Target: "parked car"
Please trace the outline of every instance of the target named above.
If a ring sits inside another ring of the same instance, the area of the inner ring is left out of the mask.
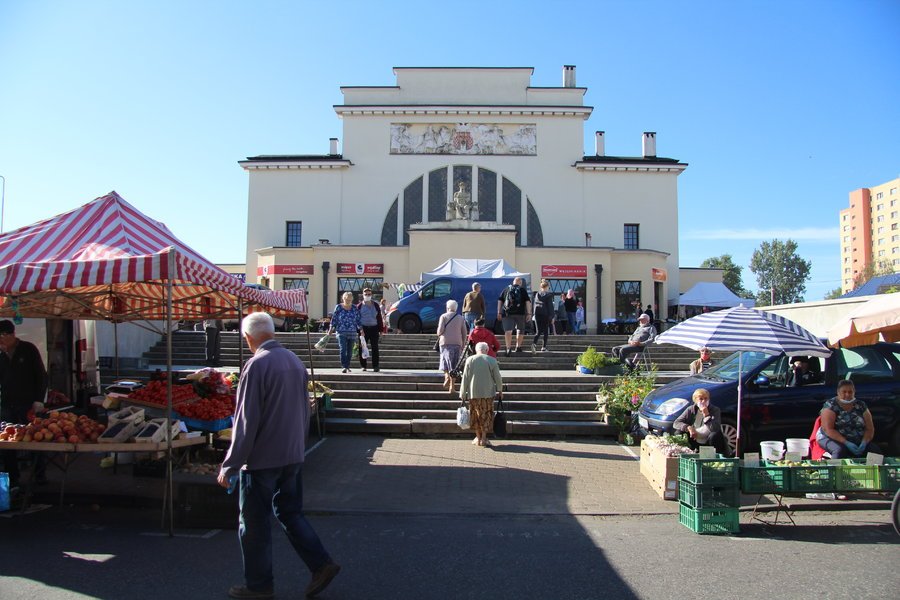
[[[440,277],[425,284],[416,292],[402,298],[391,305],[388,312],[390,327],[403,333],[435,332],[439,318],[446,310],[446,302],[451,299],[456,300],[461,312],[465,295],[472,291],[472,284],[476,282],[481,283],[481,291],[484,296],[486,309],[485,326],[497,333],[502,332],[501,323],[495,323],[497,300],[503,290],[513,282],[513,277],[492,278]]]
[[[760,441],[809,437],[815,420],[825,401],[835,396],[837,382],[845,378],[853,381],[856,387],[856,397],[866,402],[874,418],[875,440],[884,450],[896,455],[900,454],[900,344],[879,343],[874,345],[837,349],[826,359],[810,357],[810,371],[816,374],[812,383],[798,387],[790,387],[791,370],[789,357],[783,354],[776,356],[755,352],[743,352],[742,357],[742,379],[741,450],[752,451]],[[657,388],[644,399],[637,418],[640,426],[650,432],[671,432],[673,422],[690,405],[693,391],[700,387],[709,390],[711,402],[722,411],[724,432],[732,450],[735,444],[739,355],[734,353],[716,365],[695,376],[690,376]]]

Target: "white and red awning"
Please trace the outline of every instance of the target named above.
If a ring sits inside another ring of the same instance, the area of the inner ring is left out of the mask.
[[[205,259],[174,236],[164,224],[151,219],[112,192],[70,212],[0,235],[0,315],[55,318],[129,320],[146,319],[153,320],[166,318],[166,282],[173,282],[173,319],[236,318],[240,300],[246,313],[260,310],[280,315],[307,314],[306,294],[303,290],[268,291],[251,288]]]

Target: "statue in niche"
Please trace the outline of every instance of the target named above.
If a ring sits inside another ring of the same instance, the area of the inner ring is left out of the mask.
[[[471,195],[466,189],[466,185],[463,181],[458,183],[458,191],[453,194],[452,200],[448,203],[447,210],[447,220],[477,220],[479,216],[477,203],[472,200]]]

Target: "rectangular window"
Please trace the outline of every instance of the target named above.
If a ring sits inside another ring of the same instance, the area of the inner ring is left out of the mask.
[[[634,250],[639,249],[639,224],[624,224],[624,249]]]
[[[895,195],[897,191],[897,188],[891,188],[890,191],[890,195]]]
[[[892,211],[890,215],[890,216],[892,219],[896,219],[898,216],[898,211]]]
[[[844,236],[843,239],[844,242],[847,243],[849,242],[849,236]]]
[[[883,215],[879,215],[877,218],[878,223],[879,222],[883,222],[884,221],[884,217]]]
[[[337,277],[337,302],[340,303],[343,293],[349,291],[353,293],[354,299],[354,304],[362,301],[362,290],[368,287],[372,289],[374,301],[380,301],[383,295],[383,277]]]
[[[849,274],[850,272],[850,268],[845,268],[844,271],[845,274]]]
[[[302,221],[286,221],[286,247],[300,247],[301,243]]]
[[[877,233],[881,234],[882,233],[884,232],[884,228],[885,227],[881,226],[877,228]]]
[[[879,250],[878,252],[878,256],[881,257],[885,256],[885,250]]]
[[[891,231],[896,230],[898,229],[898,225],[897,223],[893,223],[891,226]]]
[[[891,251],[892,254],[896,254],[900,253],[900,248],[896,247],[893,247]]]
[[[881,199],[883,196],[883,192],[878,192],[877,195],[876,199]]]
[[[849,231],[850,227],[847,225],[846,225],[843,227],[843,231]]]
[[[885,241],[885,239],[883,238],[879,238],[877,244],[879,245],[883,245]]]
[[[308,290],[309,282],[309,278],[284,278],[282,284],[282,289],[286,290],[297,289]]]
[[[641,308],[641,281],[615,281],[615,294],[616,318],[621,321],[631,319],[636,319]]]
[[[899,239],[900,241],[900,235],[893,235],[891,238],[892,243],[893,242],[897,242]]]
[[[877,210],[881,211],[882,210],[884,209],[884,205],[885,204],[881,203],[877,205]]]

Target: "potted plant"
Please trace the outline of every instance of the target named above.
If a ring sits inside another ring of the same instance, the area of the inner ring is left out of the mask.
[[[618,359],[609,356],[603,353],[597,351],[590,345],[583,353],[578,356],[576,363],[576,370],[584,374],[616,374],[620,372],[619,363]]]
[[[618,375],[611,383],[602,385],[598,391],[598,410],[604,413],[607,417],[607,422],[618,429],[620,441],[631,444],[635,440],[631,437],[632,417],[633,413],[637,411],[644,397],[652,391],[655,385],[656,371],[654,369],[648,372]]]

